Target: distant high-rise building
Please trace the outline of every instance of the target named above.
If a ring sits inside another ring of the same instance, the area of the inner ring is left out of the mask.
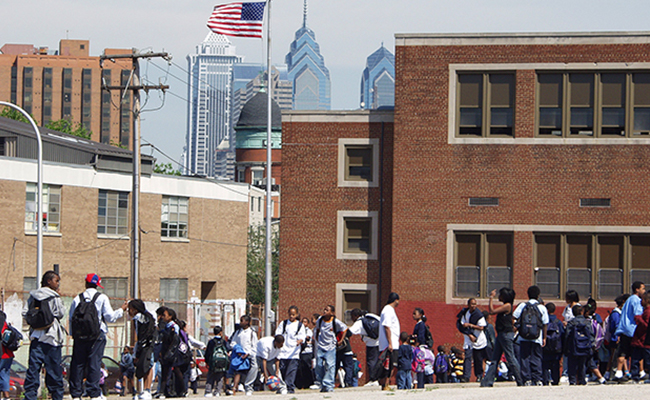
[[[303,26],[295,34],[295,40],[291,43],[290,50],[286,57],[286,62],[288,69],[288,78],[293,82],[293,110],[329,110],[331,102],[331,84],[329,71],[326,67],[313,31],[307,27],[307,0],[304,0]]]
[[[232,89],[233,65],[242,62],[242,57],[237,55],[235,47],[225,36],[211,32],[207,36],[203,42],[196,47],[196,53],[187,56],[189,77],[188,96],[189,100],[186,144],[183,157],[185,165],[185,173],[233,179],[233,176],[227,177],[228,169],[222,159],[218,160],[218,147],[223,141],[228,139],[231,133],[233,124],[232,113]]]
[[[367,58],[367,63],[362,75],[360,102],[361,108],[368,109],[377,109],[381,107],[394,107],[395,93],[395,58],[393,54],[384,47],[382,42],[381,47]]]

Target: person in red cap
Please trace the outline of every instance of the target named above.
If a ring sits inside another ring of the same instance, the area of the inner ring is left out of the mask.
[[[106,321],[111,323],[122,318],[128,304],[126,300],[118,310],[113,310],[107,295],[98,292],[97,287],[103,288],[100,277],[96,274],[91,273],[86,276],[85,282],[86,290],[75,298],[70,308],[69,316],[71,331],[74,341],[72,356],[69,371],[69,378],[70,394],[73,400],[80,400],[83,392],[82,384],[85,372],[87,394],[94,400],[103,398],[99,383],[101,376],[101,359],[105,350],[107,328]]]

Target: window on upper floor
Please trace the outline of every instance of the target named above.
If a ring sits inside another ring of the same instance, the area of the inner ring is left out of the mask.
[[[98,199],[98,218],[97,233],[101,235],[128,235],[128,220],[129,192],[123,192],[111,191],[103,190],[99,190]]]
[[[60,232],[60,216],[61,194],[61,186],[43,184],[43,213],[41,221],[43,225],[43,232]],[[37,184],[27,182],[26,187],[25,218],[25,232],[36,232],[37,230]]]
[[[378,249],[378,213],[375,211],[339,211],[337,225],[337,259],[377,259]]]
[[[650,136],[650,73],[608,71],[595,73],[579,72],[547,73],[538,72],[537,77],[537,136],[542,137],[605,138],[629,138]]]
[[[460,137],[514,137],[514,115],[515,77],[513,73],[499,73],[459,73],[457,89],[457,124],[456,135]]]
[[[377,187],[379,182],[379,139],[339,139],[338,162],[338,187]]]
[[[161,210],[161,238],[188,238],[188,207],[189,199],[185,197],[169,196],[163,196]]]
[[[488,297],[490,291],[504,287],[512,287],[513,243],[513,234],[509,232],[455,232],[454,254],[455,297]]]

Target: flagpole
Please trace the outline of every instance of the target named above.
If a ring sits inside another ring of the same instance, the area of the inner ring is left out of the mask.
[[[267,139],[266,143],[267,147],[266,184],[266,252],[265,295],[265,326],[264,335],[267,336],[271,335],[272,289],[272,236],[271,232],[272,202],[271,196],[272,170],[272,148],[271,144],[272,136],[272,99],[271,76],[271,0],[267,0],[267,5],[267,99]]]

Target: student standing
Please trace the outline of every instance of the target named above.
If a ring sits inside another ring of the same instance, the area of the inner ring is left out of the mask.
[[[646,292],[643,296],[641,303],[644,311],[642,315],[635,316],[635,321],[637,325],[631,344],[631,364],[630,373],[636,384],[641,380],[640,370],[640,361],[643,361],[643,367],[650,370],[650,349],[646,347],[646,340],[647,332],[650,320],[650,292]]]
[[[246,374],[244,386],[247,397],[253,394],[254,388],[254,384],[257,378],[259,370],[256,360],[256,351],[258,339],[257,334],[250,325],[251,319],[250,315],[245,315],[240,318],[240,328],[233,335],[231,339],[231,345],[238,344],[242,349],[244,353],[241,358],[248,358],[250,361],[250,368]],[[241,374],[236,374],[234,378],[233,389],[233,393],[236,393],[241,378]]]
[[[14,359],[14,352],[8,348],[3,340],[1,348],[2,347],[0,363],[0,395],[4,399],[9,399],[10,381],[10,376],[11,366]],[[11,329],[5,313],[0,310],[0,337],[5,337],[6,333],[10,335],[13,333]],[[16,338],[16,340],[20,340],[20,338]]]
[[[40,383],[40,373],[44,366],[47,372],[45,379],[45,384],[53,400],[63,400],[63,373],[61,365],[61,350],[66,338],[65,331],[61,325],[60,321],[66,313],[59,294],[60,278],[57,272],[51,271],[46,271],[41,280],[41,288],[31,292],[22,314],[30,325],[30,331],[29,336],[30,340],[28,369],[24,383],[24,396],[26,400],[36,400],[38,388]],[[45,326],[33,326],[30,321],[35,322],[41,320],[50,324]],[[32,320],[30,316],[34,317],[43,316]]]
[[[521,370],[522,379],[525,385],[543,385],[542,368],[543,355],[542,350],[546,340],[547,330],[547,326],[549,322],[548,311],[539,301],[540,289],[536,286],[530,286],[527,291],[529,301],[525,303],[521,303],[513,313],[513,318],[517,320],[517,324],[520,338]],[[536,337],[530,333],[539,332]]]
[[[446,349],[443,345],[439,345],[437,349],[438,353],[435,357],[433,364],[434,371],[436,378],[436,383],[449,383],[450,368],[450,364],[449,357],[446,353]]]
[[[615,300],[616,306],[605,320],[605,345],[610,354],[608,363],[604,377],[609,380],[612,369],[615,371],[617,362],[616,357],[616,351],[619,337],[616,333],[621,317],[621,310],[630,295],[628,294],[619,295]]]
[[[566,326],[565,341],[565,353],[568,358],[568,376],[570,385],[586,385],[585,369],[587,360],[594,346],[594,335],[592,325],[583,315],[583,308],[579,304],[572,307],[572,313],[574,317]]]
[[[311,323],[309,317],[305,317],[301,319],[305,330],[305,341],[302,345],[302,350],[300,354],[300,363],[296,380],[296,387],[299,389],[308,389],[314,382],[312,365],[313,359],[313,332],[310,327]]]
[[[361,337],[366,346],[366,372],[368,375],[368,381],[367,386],[373,386],[378,385],[376,376],[377,364],[379,357],[379,323],[380,317],[374,314],[365,312],[358,308],[356,308],[351,311],[351,317],[354,323],[348,330],[354,335],[361,335]],[[370,330],[374,326],[376,326],[376,331],[371,332],[367,332],[363,322],[366,322],[365,326],[369,327]]]
[[[619,340],[616,353],[618,359],[617,368],[614,376],[614,380],[619,381],[628,381],[627,377],[623,375],[623,367],[626,359],[631,356],[631,343],[636,327],[635,316],[643,315],[643,308],[641,304],[641,298],[645,292],[645,285],[639,281],[635,281],[632,285],[632,289],[633,295],[628,298],[621,311],[621,317],[619,325],[615,333],[619,336]],[[630,367],[630,371],[640,367],[631,363]]]
[[[388,369],[382,368],[382,374],[378,377],[382,386],[382,390],[389,390],[389,383],[394,374],[397,367],[398,358],[397,350],[399,347],[400,323],[395,311],[399,304],[399,296],[396,292],[391,292],[388,297],[387,303],[382,310],[380,318],[379,339],[380,361],[388,359]]]
[[[565,331],[563,323],[555,316],[556,307],[554,303],[546,303],[546,307],[549,318],[549,322],[547,326],[547,338],[543,348],[542,373],[543,384],[547,385],[551,383],[558,386],[560,377],[560,360],[562,356],[564,336]],[[551,379],[549,382],[548,376],[549,370]]]
[[[155,319],[152,314],[147,311],[143,301],[139,299],[134,299],[129,302],[128,307],[128,313],[135,323],[135,329],[137,340],[134,351],[135,376],[138,384],[136,389],[139,395],[140,400],[152,400],[151,387],[153,381],[154,367],[154,343],[157,332]]]
[[[401,332],[400,337],[400,345],[398,349],[398,360],[397,383],[397,390],[412,389],[412,372],[413,350],[409,342],[409,336],[407,332]]]
[[[498,307],[494,307],[493,300],[496,295],[497,291],[493,290],[490,294],[489,301],[489,311],[491,315],[497,315],[496,320],[495,327],[497,334],[495,347],[490,360],[490,365],[484,377],[481,381],[481,387],[492,387],[496,376],[498,365],[502,355],[505,354],[508,370],[515,378],[518,387],[523,385],[520,370],[520,365],[514,354],[514,331],[512,314],[515,297],[515,291],[505,287],[500,289],[498,298],[503,304]]]
[[[464,343],[463,347],[465,355],[464,375],[463,380],[469,383],[471,376],[472,364],[474,364],[474,371],[477,381],[480,381],[483,376],[484,368],[484,360],[488,358],[487,350],[487,339],[483,331],[487,324],[482,313],[477,307],[478,303],[474,297],[467,300],[467,307],[462,310],[458,315],[457,328],[464,336]]]
[[[226,342],[222,336],[222,330],[221,326],[216,326],[213,328],[214,338],[208,341],[205,356],[205,361],[208,368],[208,373],[206,378],[205,397],[219,396],[221,390],[219,386],[224,377],[229,366],[228,354],[229,350]]]
[[[342,344],[348,329],[344,323],[335,318],[335,306],[329,305],[324,308],[323,313],[317,321],[314,328],[314,341],[316,344],[316,378],[321,386],[321,392],[333,392],[336,369],[336,352],[337,344]]]
[[[276,335],[281,335],[285,338],[284,343],[279,355],[281,373],[287,388],[288,393],[295,393],[295,383],[296,377],[300,363],[300,355],[301,347],[306,337],[306,333],[305,328],[299,319],[300,317],[298,307],[293,305],[288,308],[288,319],[279,324],[276,330]]]

